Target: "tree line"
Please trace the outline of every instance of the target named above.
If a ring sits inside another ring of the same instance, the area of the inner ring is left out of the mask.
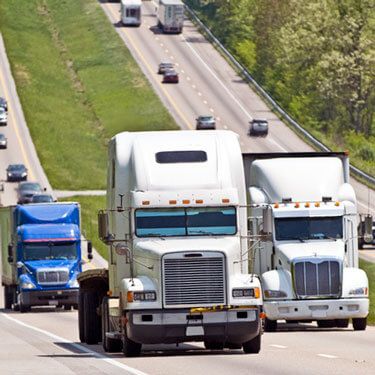
[[[213,32],[221,41],[247,68],[258,82],[294,117],[306,128],[330,145],[352,148],[357,157],[374,168],[375,156],[374,112],[375,108],[375,0],[311,0],[307,1],[293,0],[188,0],[186,2],[196,10]]]

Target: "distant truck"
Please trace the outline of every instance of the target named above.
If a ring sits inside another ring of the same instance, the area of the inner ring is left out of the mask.
[[[180,0],[159,0],[159,4],[157,12],[158,21],[158,25],[164,33],[180,33],[183,31],[184,15],[184,3]]]
[[[247,353],[259,353],[261,345],[261,310],[262,300],[259,278],[248,271],[246,194],[241,152],[237,135],[229,131],[165,131],[155,132],[120,133],[110,140],[107,181],[107,210],[99,213],[99,236],[109,247],[109,269],[86,270],[78,276],[80,286],[79,329],[81,341],[92,345],[102,341],[105,352],[122,351],[125,356],[139,356],[143,344],[179,343],[189,341],[204,341],[206,349],[241,348]]]
[[[358,231],[358,246],[361,250],[363,248],[365,244],[375,245],[375,222],[373,216],[369,214],[360,214],[359,216]]]
[[[66,310],[78,305],[78,287],[77,276],[82,270],[80,218],[80,208],[78,203],[46,203],[42,204],[19,205],[0,208],[0,234],[2,257],[2,284],[4,288],[4,297],[5,309],[13,307],[23,312],[29,311],[32,306],[48,305],[53,306],[63,306]],[[91,244],[88,242],[88,253],[91,254]]]
[[[351,318],[354,330],[365,330],[369,308],[368,287],[368,280],[365,272],[358,268],[357,207],[355,192],[349,182],[349,160],[345,153],[273,153],[269,154],[244,154],[246,181],[249,191],[251,208],[250,218],[253,247],[255,251],[254,269],[261,277],[264,296],[265,331],[276,331],[278,319],[290,322],[317,321],[318,327],[347,327]]]
[[[140,26],[141,22],[141,16],[142,12],[141,11],[142,1],[140,0],[121,0],[120,12],[121,16],[121,21],[124,26]]]

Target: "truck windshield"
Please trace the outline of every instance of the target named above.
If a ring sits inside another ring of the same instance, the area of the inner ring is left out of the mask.
[[[139,209],[135,211],[135,224],[136,234],[138,237],[161,236],[191,236],[214,235],[233,235],[237,233],[236,215],[236,211],[235,207],[212,207],[208,208],[191,208],[161,209]]]
[[[276,240],[299,240],[301,241],[311,239],[338,239],[343,238],[343,226],[342,217],[297,217],[295,218],[276,218],[275,220]]]
[[[23,248],[23,252],[24,260],[73,260],[77,258],[77,250],[75,242],[57,242],[53,243],[43,242],[38,243],[30,243],[24,244]]]

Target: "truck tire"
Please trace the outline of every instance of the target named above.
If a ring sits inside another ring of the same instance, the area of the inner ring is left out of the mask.
[[[224,344],[223,342],[215,341],[204,341],[204,345],[207,350],[223,350],[224,348]]]
[[[21,302],[19,304],[19,310],[21,313],[25,313],[30,311],[31,309],[32,308],[28,305],[26,305]]]
[[[341,328],[347,328],[349,324],[349,319],[337,319],[335,320],[336,326],[336,327]]]
[[[353,329],[356,331],[362,331],[366,330],[367,324],[367,318],[353,318],[352,321]]]
[[[12,287],[6,286],[4,286],[4,305],[5,309],[10,309],[12,308],[13,300],[13,292]]]
[[[108,353],[116,352],[120,352],[122,349],[122,341],[119,339],[115,339],[106,337],[106,332],[109,332],[110,330],[109,318],[108,313],[108,297],[104,297],[102,303],[101,307],[102,331],[102,345],[105,352],[110,352]]]
[[[84,292],[82,291],[79,292],[78,301],[78,316],[79,334],[79,338],[81,343],[85,343],[84,328],[84,302],[83,304]]]
[[[277,320],[271,320],[267,318],[265,318],[264,323],[264,331],[267,332],[275,332],[277,328]]]
[[[84,341],[88,344],[97,344],[100,340],[101,331],[100,326],[100,319],[97,313],[98,301],[98,297],[96,292],[86,291],[83,298],[84,308],[84,320],[83,324],[84,328]]]
[[[123,346],[122,350],[125,357],[137,357],[139,356],[141,352],[142,344],[137,343],[128,338],[125,331],[125,333],[123,339],[123,343],[122,341]]]
[[[243,351],[248,354],[254,353],[255,354],[260,352],[261,346],[261,333],[258,334],[258,335],[251,340],[247,341],[248,342],[243,343]]]
[[[334,320],[318,320],[317,323],[318,327],[321,328],[332,328],[336,327],[336,321]]]

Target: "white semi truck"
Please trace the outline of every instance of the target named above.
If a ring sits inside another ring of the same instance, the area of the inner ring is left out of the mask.
[[[241,348],[247,353],[258,353],[261,345],[261,314],[262,298],[259,278],[248,272],[246,192],[241,153],[237,135],[229,131],[167,131],[157,132],[120,133],[111,139],[109,146],[107,192],[107,209],[99,214],[99,235],[109,247],[109,270],[87,270],[77,278],[80,284],[79,327],[81,341],[91,344],[102,341],[105,351],[123,351],[125,356],[139,356],[143,344],[178,343],[188,341],[204,341],[206,349]]]
[[[121,16],[121,21],[124,26],[140,26],[141,22],[141,17],[142,13],[141,11],[142,1],[140,0],[121,0],[120,12]]]
[[[316,321],[319,327],[347,327],[351,318],[354,330],[365,330],[369,306],[368,291],[368,280],[364,271],[358,268],[357,209],[355,193],[349,182],[349,160],[345,153],[283,153],[278,154],[244,154],[244,165],[251,206],[249,222],[251,226],[253,250],[255,250],[254,271],[261,276],[264,297],[265,331],[276,331],[278,319],[289,322]]]
[[[184,3],[180,0],[159,0],[159,5],[157,10],[158,26],[162,29],[164,33],[180,33],[183,31],[184,15]]]

